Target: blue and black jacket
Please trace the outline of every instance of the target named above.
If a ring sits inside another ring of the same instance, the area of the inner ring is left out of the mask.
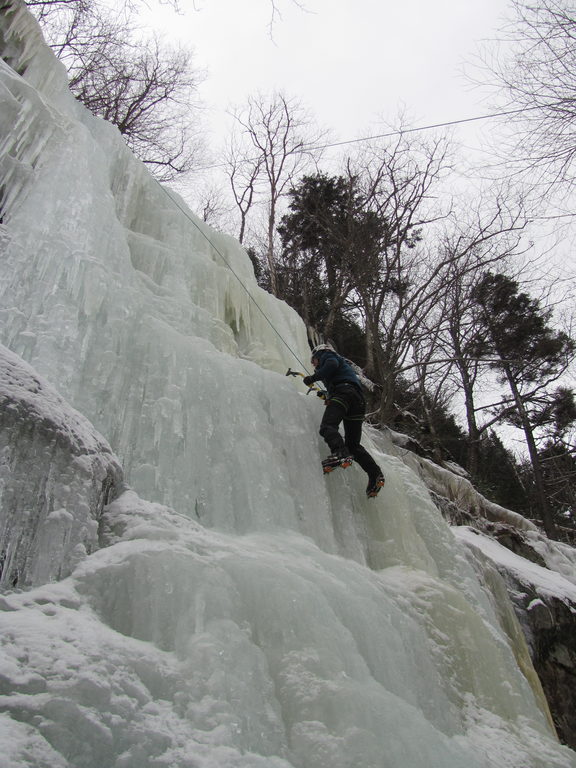
[[[315,355],[319,362],[319,364],[311,378],[314,381],[322,381],[330,397],[339,385],[346,384],[355,386],[361,394],[362,392],[360,381],[354,370],[346,360],[336,353],[330,350],[320,350]]]

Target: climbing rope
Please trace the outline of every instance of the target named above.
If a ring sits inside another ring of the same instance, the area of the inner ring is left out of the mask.
[[[188,210],[181,205],[178,200],[174,199],[170,194],[168,189],[155,179],[156,182],[170,200],[184,215],[189,220],[208,243],[213,250],[217,253],[245,291],[251,301],[284,345],[296,360],[307,370],[306,365],[283,337],[250,292],[248,288],[221,251],[191,216]]]

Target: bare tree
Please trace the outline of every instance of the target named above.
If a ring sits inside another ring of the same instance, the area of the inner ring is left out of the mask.
[[[98,0],[26,0],[28,6],[32,8],[39,17],[43,17],[57,9],[62,9],[89,8],[97,4]],[[281,3],[276,0],[269,0],[270,13],[268,26],[271,36],[277,22],[282,19]],[[183,12],[182,3],[178,0],[162,0],[162,2],[170,4],[178,13]],[[129,8],[133,8],[137,6],[139,1],[144,2],[144,0],[125,0],[125,5]],[[302,10],[306,10],[305,4],[297,0],[291,0],[293,5]],[[195,11],[199,10],[195,1],[193,0],[192,5]]]
[[[130,50],[124,45],[123,56],[115,56],[112,50],[105,67],[71,67],[71,91],[95,114],[116,125],[134,152],[146,163],[154,167],[159,178],[166,181],[193,168],[200,143],[194,132],[194,122],[190,113],[190,99],[198,83],[198,76],[191,68],[191,51],[166,47],[156,36],[143,46],[134,47]]]
[[[280,199],[287,191],[297,174],[304,171],[307,165],[319,158],[320,150],[318,146],[324,134],[313,128],[312,120],[301,103],[279,92],[267,97],[261,94],[250,97],[245,106],[234,110],[235,130],[228,153],[228,173],[235,200],[241,215],[240,237],[244,239],[247,216],[256,203],[264,200],[266,207],[266,259],[270,276],[272,292],[278,296],[278,284],[275,259],[275,233]]]
[[[41,19],[48,42],[68,69],[71,90],[82,103],[95,114],[116,125],[135,154],[152,167],[157,178],[166,181],[193,168],[200,148],[200,141],[195,132],[194,96],[202,75],[192,67],[192,53],[189,49],[168,47],[156,35],[148,40],[138,39],[129,11],[113,13],[97,4],[81,0],[73,5],[40,5]]]
[[[437,332],[433,335],[428,331],[428,338],[433,338],[436,348],[433,358],[439,363],[449,363],[451,380],[455,381],[463,396],[469,442],[468,469],[473,474],[477,474],[481,436],[499,420],[485,417],[490,407],[485,400],[478,404],[478,394],[483,383],[489,362],[480,360],[473,350],[476,331],[474,311],[473,290],[485,270],[495,265],[501,268],[520,255],[523,249],[521,238],[527,224],[527,217],[522,200],[515,200],[505,187],[478,201],[475,211],[471,206],[452,216],[450,228],[445,231],[439,244],[444,264],[441,287],[436,306],[430,318],[422,318],[422,327],[431,325]]]
[[[444,356],[441,343],[442,317],[438,312],[430,323],[432,313],[428,313],[427,317],[423,319],[423,326],[419,330],[418,336],[413,340],[411,353],[414,360],[409,369],[404,368],[404,375],[413,374],[410,378],[416,397],[414,404],[423,417],[426,431],[430,438],[435,459],[440,462],[444,457],[445,449],[437,429],[435,415],[442,411],[449,413],[449,407],[457,393],[457,388],[453,380],[452,372],[455,360]],[[429,329],[428,335],[420,333],[425,327]],[[408,410],[412,407],[409,403]]]
[[[98,0],[25,0],[28,7],[30,7],[38,18],[43,19],[47,16],[64,10],[74,12],[80,11],[87,12],[95,8],[102,8],[102,3]],[[123,3],[127,9],[131,10],[144,3],[144,0],[127,0]],[[163,0],[173,7],[175,11],[180,11],[180,6],[178,0]]]
[[[575,178],[574,163],[576,156],[576,12],[571,0],[512,0],[513,18],[504,29],[496,50],[492,49],[484,58],[484,62],[492,76],[492,83],[505,98],[504,107],[506,111],[517,110],[516,114],[506,115],[506,125],[513,128],[514,160],[520,169],[540,172],[548,181],[573,183]]]
[[[270,10],[270,16],[268,28],[271,38],[273,35],[274,27],[278,21],[283,17],[280,8],[280,3],[276,0],[269,0]],[[302,10],[306,10],[305,4],[299,0],[291,0],[292,5]]]
[[[396,377],[409,352],[414,328],[420,318],[435,301],[442,265],[422,243],[423,230],[446,215],[433,198],[435,188],[449,166],[449,144],[443,137],[418,140],[400,133],[392,143],[366,145],[357,157],[348,163],[348,172],[357,179],[366,207],[373,214],[374,226],[380,231],[372,234],[371,248],[355,266],[355,288],[358,299],[357,306],[363,317],[366,335],[367,368],[370,375],[383,384],[378,416],[381,421],[390,421],[393,409]]]
[[[261,171],[262,161],[262,156],[246,157],[237,135],[233,133],[230,138],[226,158],[226,168],[234,201],[239,213],[240,220],[238,236],[239,243],[243,244],[245,236],[248,216],[258,195],[257,188]]]
[[[217,228],[221,231],[227,231],[229,223],[230,205],[226,200],[224,190],[217,184],[213,182],[207,181],[197,183],[194,188],[193,203],[192,209],[197,212],[204,222],[208,223],[212,226]]]
[[[93,4],[93,0],[26,0],[26,4],[32,11],[41,23],[54,16],[63,12],[78,13],[87,13]]]

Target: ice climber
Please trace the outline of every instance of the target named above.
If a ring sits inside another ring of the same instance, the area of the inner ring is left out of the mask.
[[[321,423],[319,432],[330,448],[331,455],[322,462],[324,472],[328,473],[339,467],[346,468],[355,460],[368,475],[368,482],[366,493],[369,498],[375,497],[383,486],[385,481],[382,471],[373,458],[361,444],[362,426],[366,409],[366,404],[359,379],[351,365],[326,344],[320,344],[312,350],[311,362],[315,369],[314,374],[304,377],[303,381],[308,387],[317,381],[322,381],[327,391],[324,414]],[[339,426],[342,421],[344,426],[344,439],[340,433]]]

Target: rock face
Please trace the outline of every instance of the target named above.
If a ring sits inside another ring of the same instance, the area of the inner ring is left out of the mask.
[[[109,446],[86,419],[73,409],[24,361],[0,345],[0,586],[5,587],[30,587],[67,576],[78,561],[98,547],[98,522],[104,506],[117,494],[122,478],[121,469]]]
[[[540,533],[519,530],[509,524],[493,522],[467,514],[467,526],[478,535],[467,538],[485,542],[480,548],[496,568],[502,578],[525,637],[532,664],[539,678],[560,741],[574,749],[576,745],[576,586],[574,582],[574,565],[576,550],[568,545],[550,541]],[[445,502],[441,507],[450,518],[457,514],[453,506]],[[488,536],[491,543],[486,546]]]
[[[567,596],[556,596],[545,593],[534,585],[520,579],[502,566],[500,571],[505,581],[517,615],[526,637],[533,665],[539,677],[549,705],[560,740],[572,748],[576,749],[576,603]],[[516,537],[507,536],[505,546],[518,540],[509,548],[524,557],[531,551],[535,555],[534,562],[542,561],[542,556],[531,547],[529,541],[524,540],[516,531]]]
[[[534,666],[539,676],[551,709],[559,736],[562,742],[576,750],[576,604],[572,603],[568,604],[556,598],[543,598],[534,591],[532,595],[528,592],[519,595],[515,602],[517,613],[527,636]]]

